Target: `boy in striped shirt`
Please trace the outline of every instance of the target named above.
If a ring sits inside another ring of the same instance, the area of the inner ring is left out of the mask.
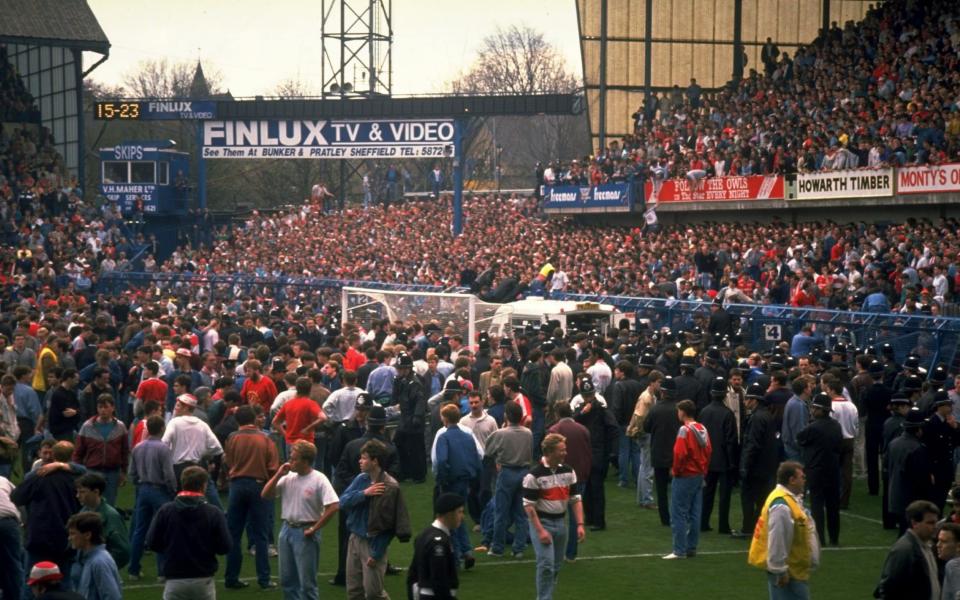
[[[585,536],[584,519],[580,495],[576,491],[577,478],[574,470],[563,462],[566,457],[566,442],[564,436],[557,434],[548,434],[541,443],[542,458],[523,479],[523,502],[537,559],[537,573],[536,584],[538,600],[551,600],[565,552],[568,531],[565,519],[568,504],[574,512],[578,542],[583,542]]]

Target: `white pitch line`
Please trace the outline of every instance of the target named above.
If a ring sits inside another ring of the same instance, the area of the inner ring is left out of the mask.
[[[872,523],[882,525],[883,523],[881,520],[873,518],[867,517],[854,513],[847,511],[840,511],[841,515]]]
[[[663,556],[663,552],[658,553],[644,553],[589,556],[579,556],[576,562],[610,560],[616,560],[636,558],[659,558]],[[820,550],[828,552],[879,551],[889,551],[889,546],[850,546],[848,547],[825,547]],[[537,562],[532,559],[513,560],[507,559],[500,561],[495,561],[478,563],[477,568],[499,567],[532,564]],[[697,556],[747,555],[747,549],[738,550],[698,551]],[[123,589],[130,590],[160,588],[163,584],[155,583],[153,584],[145,584],[125,585]],[[334,573],[318,573],[318,578],[333,577]],[[256,578],[241,578],[240,581],[251,582],[256,582]]]

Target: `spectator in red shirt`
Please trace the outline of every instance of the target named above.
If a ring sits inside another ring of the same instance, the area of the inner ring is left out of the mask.
[[[241,391],[241,396],[246,404],[259,404],[263,409],[266,415],[269,413],[270,407],[277,393],[277,389],[273,381],[269,378],[262,375],[262,366],[260,361],[256,359],[251,359],[246,362],[244,370],[248,377],[244,382]]]
[[[356,333],[351,333],[347,339],[348,348],[346,350],[343,363],[344,369],[356,372],[366,361],[365,355],[358,350],[360,343],[360,336]]]
[[[144,416],[134,427],[131,449],[143,441],[148,438],[148,431],[146,427],[147,420],[154,415],[163,416],[162,411],[163,404],[160,401],[150,400],[144,403]]]
[[[149,361],[144,366],[145,378],[139,385],[135,394],[137,401],[141,406],[145,406],[147,402],[154,401],[163,405],[166,399],[168,390],[168,386],[166,382],[159,378],[160,365],[155,361]],[[135,414],[138,407],[135,406]]]
[[[284,404],[277,413],[272,422],[273,428],[281,432],[288,446],[292,446],[296,441],[301,440],[313,443],[314,437],[314,429],[328,419],[321,408],[310,396],[313,381],[308,377],[299,377],[296,381],[296,396]]]

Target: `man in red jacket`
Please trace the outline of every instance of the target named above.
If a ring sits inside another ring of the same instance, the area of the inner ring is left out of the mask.
[[[677,404],[677,415],[682,424],[678,432],[673,451],[672,482],[670,505],[673,552],[663,557],[667,560],[690,558],[695,556],[699,535],[702,506],[702,490],[704,478],[708,468],[712,451],[709,435],[705,427],[696,421],[696,405],[690,400],[683,400]]]
[[[77,436],[73,456],[73,461],[103,475],[107,483],[104,497],[111,506],[115,506],[118,487],[125,483],[130,454],[130,449],[126,426],[114,416],[115,408],[113,397],[108,394],[103,394],[97,398],[97,416],[92,417],[83,424]]]

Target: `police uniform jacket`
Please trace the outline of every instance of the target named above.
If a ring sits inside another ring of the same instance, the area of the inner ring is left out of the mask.
[[[871,385],[863,392],[861,404],[866,411],[866,426],[869,428],[878,427],[882,427],[889,414],[888,406],[893,392],[886,386],[878,382]]]
[[[419,378],[412,373],[406,378],[397,378],[394,383],[393,398],[392,404],[399,406],[401,412],[398,431],[406,433],[422,432],[425,426],[426,406],[427,399],[425,389]]]
[[[674,379],[677,389],[675,395],[677,401],[688,399],[694,402],[700,407],[702,396],[702,387],[700,381],[693,375],[685,373]]]
[[[736,469],[739,463],[739,450],[737,426],[734,414],[723,402],[723,397],[715,398],[700,412],[698,421],[707,429],[713,448],[708,468],[709,472],[726,472]]]
[[[839,488],[840,482],[840,456],[842,441],[842,430],[840,424],[829,416],[823,416],[812,421],[797,434],[797,442],[800,447],[806,474],[812,488],[833,485]]]
[[[960,429],[951,427],[943,418],[935,414],[929,419],[924,427],[923,442],[928,449],[931,466],[931,471],[939,477],[944,476],[952,481],[953,475],[953,451],[960,443]]]
[[[886,454],[891,443],[895,439],[900,435],[905,418],[900,413],[894,413],[884,421],[882,437],[881,453]]]
[[[656,404],[650,409],[644,421],[644,431],[651,434],[651,455],[653,468],[671,468],[673,464],[673,447],[681,424],[677,416],[676,401],[669,399]]]
[[[921,499],[928,500],[933,497],[930,463],[928,450],[912,432],[905,431],[891,442],[885,457],[885,463],[889,476],[888,508],[891,514],[902,515],[911,502]]]
[[[761,404],[746,421],[742,444],[740,467],[740,476],[742,480],[759,481],[774,480],[779,463],[780,447],[776,422],[768,407]]]
[[[414,600],[414,584],[420,591],[419,597],[425,600],[429,598],[440,600],[451,600],[459,586],[457,563],[449,535],[443,530],[433,524],[420,533],[414,543],[414,555],[408,573],[407,582],[408,600]]]

